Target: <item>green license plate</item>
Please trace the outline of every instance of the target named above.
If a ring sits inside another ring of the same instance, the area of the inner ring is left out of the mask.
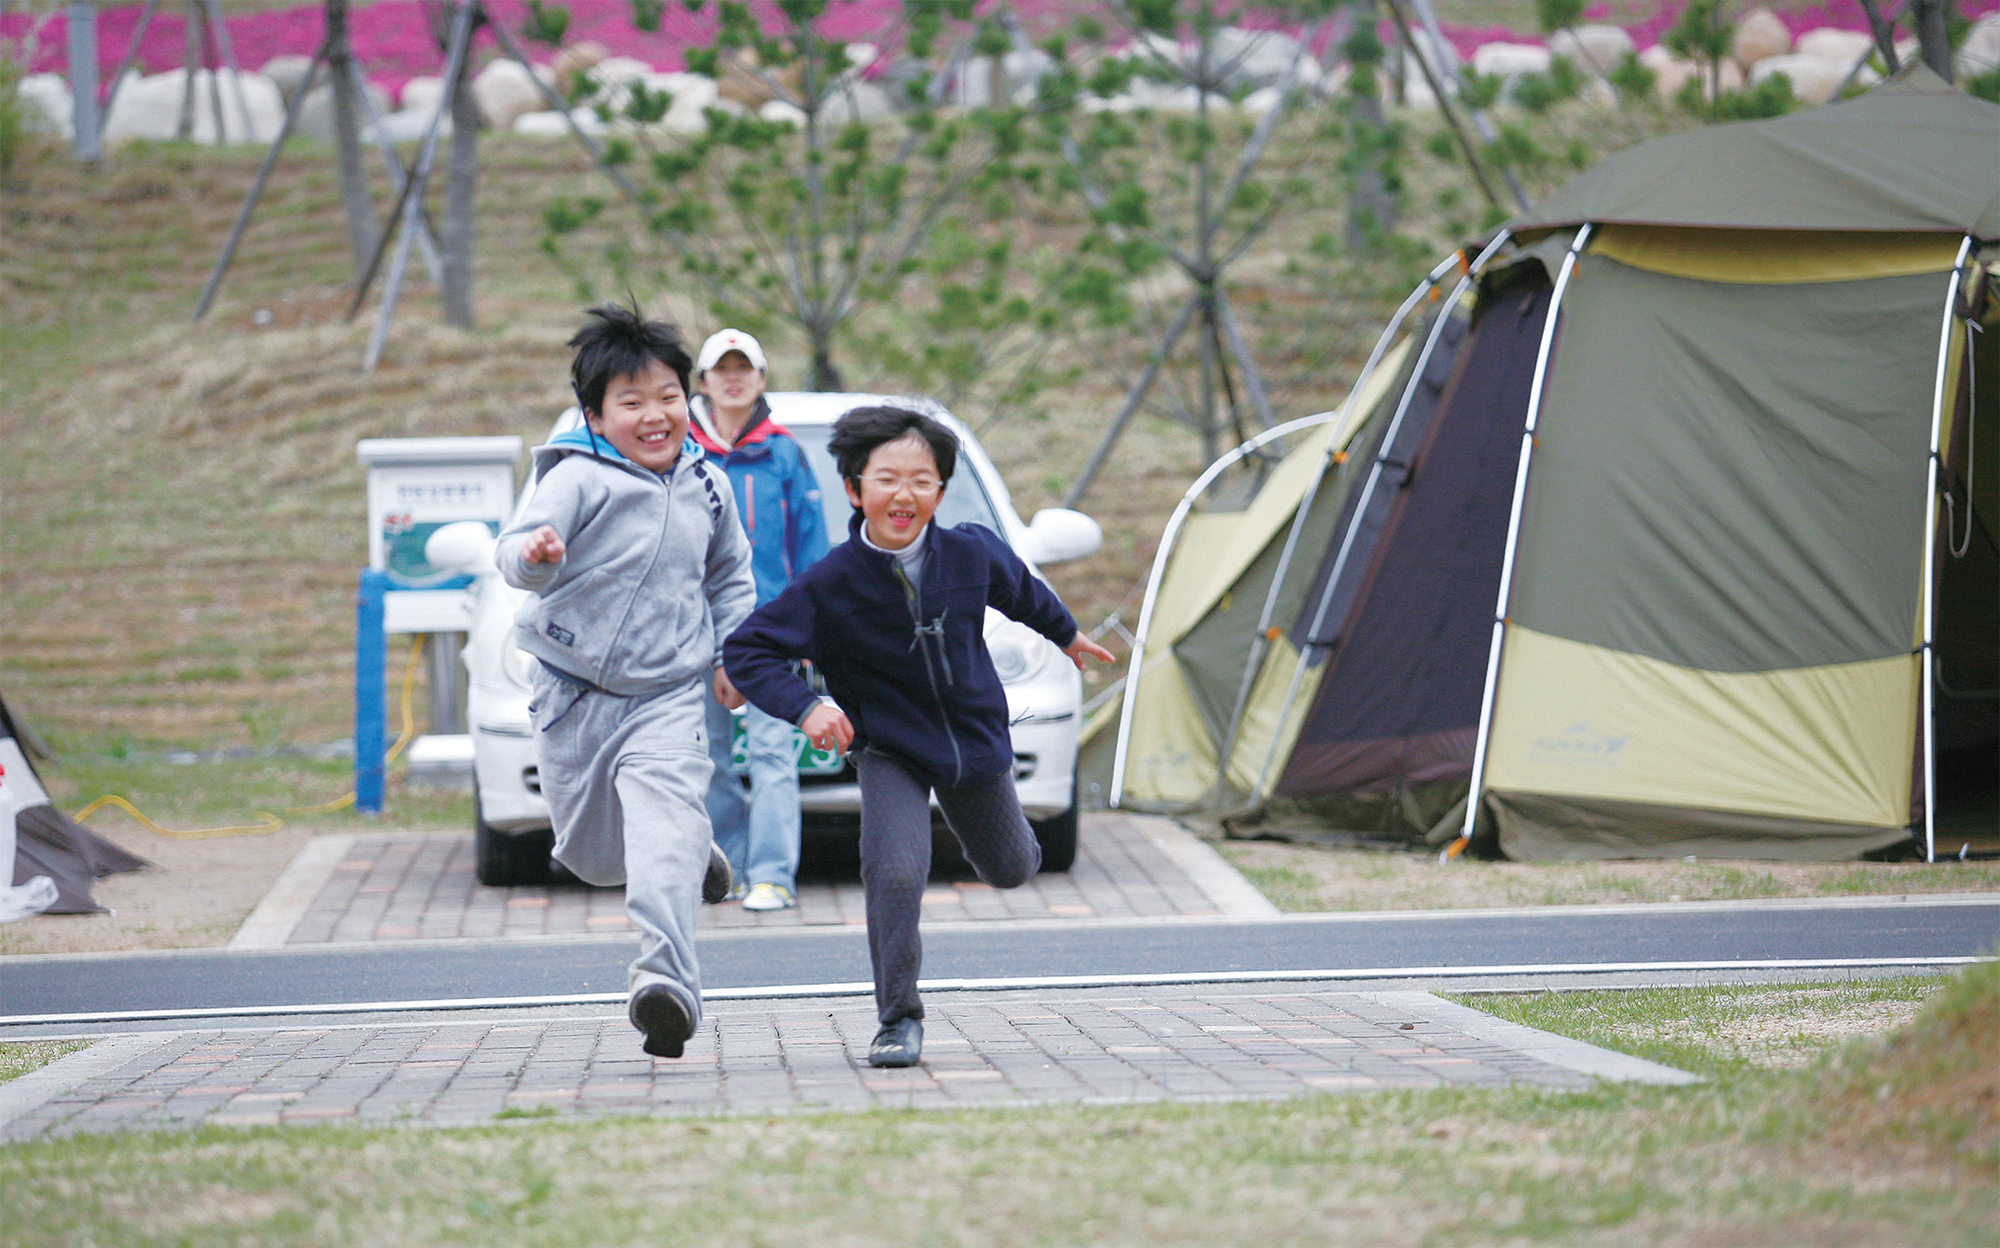
[[[819,747],[794,726],[791,731],[798,772],[805,775],[821,776],[838,774],[844,767],[844,756],[839,750]],[[738,775],[748,775],[747,747],[747,732],[744,715],[740,712],[733,715],[732,768]]]

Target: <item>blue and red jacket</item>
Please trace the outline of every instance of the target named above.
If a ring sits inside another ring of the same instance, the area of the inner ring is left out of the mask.
[[[806,454],[789,432],[772,418],[769,404],[762,397],[732,448],[723,448],[698,419],[690,421],[689,432],[711,462],[722,467],[732,483],[739,517],[752,549],[752,567],[758,605],[770,601],[802,570],[820,559],[828,550],[821,489]]]
[[[856,730],[853,748],[885,751],[902,759],[919,779],[934,786],[954,787],[1011,773],[1014,761],[1006,695],[984,641],[985,610],[989,605],[1064,647],[1076,637],[1076,621],[1054,592],[992,531],[974,524],[930,528],[920,585],[913,589],[888,554],[872,549],[856,535],[862,520],[858,509],[850,521],[850,538],[747,619],[724,643],[724,663],[731,680],[749,700],[770,715],[797,724],[817,703],[817,696],[794,669],[793,659],[810,659]]]

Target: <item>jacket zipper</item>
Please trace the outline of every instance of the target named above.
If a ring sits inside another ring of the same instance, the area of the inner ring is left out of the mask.
[[[911,649],[919,651],[947,739],[951,746],[954,762],[954,785],[963,781],[963,761],[961,749],[953,730],[946,700],[931,661],[931,647],[925,644],[926,636],[937,642],[938,662],[944,669],[945,685],[952,684],[948,660],[943,643],[944,614],[929,626],[922,624],[920,594],[905,573],[900,563],[892,555],[889,559],[891,571],[902,587],[910,610],[914,634]]]
[[[665,475],[653,474],[663,488],[664,500],[662,528],[663,540],[656,544],[646,572],[635,581],[635,590],[626,597],[624,610],[612,635],[612,645],[616,645],[624,632],[626,624],[638,601],[636,586],[643,586],[650,581],[668,545],[663,535],[671,531],[672,521],[674,481],[673,465]],[[607,647],[600,659],[598,678],[601,683],[612,660],[612,649]]]

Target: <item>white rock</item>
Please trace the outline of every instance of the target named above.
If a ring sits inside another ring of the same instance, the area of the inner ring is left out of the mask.
[[[583,72],[596,70],[610,55],[609,49],[595,41],[584,41],[564,46],[557,50],[550,64],[552,82],[563,92],[572,92],[575,78]]]
[[[1552,59],[1549,49],[1539,45],[1507,42],[1495,42],[1482,45],[1475,49],[1471,61],[1471,68],[1478,74],[1511,80],[1524,74],[1546,72]]]
[[[62,75],[51,73],[24,75],[18,86],[18,96],[23,105],[23,123],[29,132],[56,135],[68,142],[74,138],[73,115],[74,100],[67,81]]]
[[[771,100],[760,106],[756,114],[766,122],[786,122],[802,127],[805,121],[805,113],[796,106],[783,101]]]
[[[1136,111],[1142,106],[1128,93],[1120,93],[1105,97],[1086,95],[1081,99],[1080,108],[1087,113],[1111,113],[1122,114]]]
[[[1010,52],[999,58],[975,57],[968,60],[947,93],[946,102],[959,107],[978,108],[991,106],[995,99],[995,87],[999,84],[1009,102],[1022,103],[1033,99],[1039,79],[1053,68],[1053,58],[1038,49],[1031,49],[1028,53]]]
[[[490,63],[473,78],[472,90],[486,124],[497,129],[510,128],[515,120],[526,113],[545,110],[547,102],[536,84],[536,79],[552,84],[554,75],[547,67],[536,66],[533,77],[520,63],[511,59],[499,59]]]
[[[1956,67],[1962,77],[1990,72],[2000,68],[2000,11],[1982,16],[1969,31],[1959,50]]]
[[[1277,108],[1282,100],[1284,94],[1275,86],[1258,89],[1247,94],[1240,102],[1238,106],[1243,112],[1256,116],[1261,116]]]
[[[1438,110],[1438,100],[1428,83],[1419,75],[1411,77],[1404,85],[1403,98],[1403,105],[1412,111],[1433,112]]]
[[[388,114],[380,119],[379,133],[393,142],[414,142],[422,139],[435,115],[435,103],[428,108],[407,108]],[[450,136],[453,130],[451,118],[448,112],[440,119],[438,133],[441,140]],[[371,143],[378,141],[377,132],[370,130],[366,140]]]
[[[1853,62],[1827,59],[1792,53],[1766,58],[1753,65],[1747,77],[1747,84],[1754,87],[1781,72],[1790,80],[1794,97],[1815,104],[1825,103],[1832,99],[1853,66]],[[1864,68],[1854,81],[1866,86],[1880,79],[1872,70]]]
[[[1655,92],[1662,99],[1672,99],[1689,80],[1698,74],[1702,83],[1702,93],[1705,99],[1712,95],[1709,85],[1711,79],[1707,69],[1675,55],[1662,45],[1643,50],[1638,56],[1641,64],[1654,71],[1656,76]],[[1744,74],[1734,61],[1724,60],[1720,66],[1720,84],[1723,91],[1739,90],[1744,84]]]
[[[1302,81],[1307,68],[1318,69],[1317,64],[1296,37],[1278,31],[1254,31],[1236,27],[1221,27],[1211,41],[1210,56],[1217,63],[1233,66],[1222,80],[1230,90],[1276,87],[1297,62],[1298,71],[1294,81]]]
[[[1871,36],[1864,32],[1833,28],[1820,28],[1802,33],[1797,39],[1794,52],[1827,60],[1841,62],[1850,67],[1873,50],[1875,45]]]
[[[838,125],[852,121],[869,121],[893,115],[895,110],[888,93],[885,89],[868,82],[853,82],[829,100],[826,109],[826,115]]]
[[[590,76],[598,84],[601,98],[614,94],[632,82],[650,79],[656,72],[654,67],[643,61],[628,57],[607,57],[590,68]]]
[[[1791,37],[1782,20],[1768,9],[1759,8],[1749,11],[1738,23],[1731,40],[1731,56],[1738,66],[1746,71],[1759,60],[1787,53],[1792,50]]]
[[[1201,93],[1191,86],[1176,86],[1135,79],[1128,92],[1137,107],[1164,112],[1195,113],[1200,105]],[[1210,108],[1219,110],[1230,108],[1226,97],[1211,94],[1208,103]]]
[[[1608,75],[1615,71],[1625,55],[1636,50],[1630,35],[1620,27],[1602,24],[1589,24],[1555,32],[1548,38],[1548,50],[1551,55],[1564,57],[1586,72],[1601,75]]]
[[[293,134],[331,142],[335,137],[331,84],[323,82],[307,94],[301,105],[293,130]],[[369,83],[365,88],[377,116],[389,112],[387,93]],[[370,112],[369,105],[357,99],[356,104],[356,125],[365,129]]]
[[[196,143],[239,142],[264,143],[275,138],[284,118],[284,102],[276,83],[260,74],[241,74],[228,68],[217,72],[204,69],[197,71],[194,80],[191,139]],[[126,81],[115,99],[111,116],[106,119],[102,133],[106,143],[132,139],[173,139],[177,134],[186,94],[187,72],[179,69]],[[222,103],[221,125],[218,129],[214,102],[218,85]],[[244,114],[247,108],[250,132],[245,133]]]
[[[517,134],[538,137],[568,137],[572,132],[561,111],[545,110],[538,112],[524,114],[513,121],[512,130]],[[569,116],[586,135],[599,135],[606,129],[594,107],[579,107],[569,111]]]
[[[404,110],[428,113],[434,111],[443,93],[442,79],[436,76],[415,76],[405,83],[400,96],[400,107]]]
[[[1412,48],[1431,68],[1438,81],[1445,83],[1455,81],[1455,74],[1460,62],[1455,49],[1449,42],[1439,42],[1432,39],[1426,29],[1415,28],[1411,31],[1412,39]],[[1412,83],[1421,84],[1424,78],[1422,69],[1415,65],[1410,65],[1407,77]]]
[[[313,58],[296,54],[281,54],[270,58],[262,68],[261,72],[278,86],[284,99],[288,102],[297,94],[312,66]],[[324,66],[317,81],[324,83],[326,79]]]
[[[673,99],[661,124],[667,129],[684,133],[698,133],[706,128],[704,109],[721,104],[716,81],[702,75],[682,72],[648,74],[646,84],[651,90],[668,92]]]

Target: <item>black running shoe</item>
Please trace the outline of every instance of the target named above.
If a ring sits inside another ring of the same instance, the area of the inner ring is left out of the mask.
[[[709,862],[703,881],[702,900],[712,905],[726,900],[733,889],[733,876],[730,864],[725,854],[715,842],[711,841]]]
[[[916,1065],[920,1061],[922,1045],[922,1021],[913,1017],[906,1017],[879,1029],[871,1044],[868,1056],[869,1064],[874,1067],[897,1068]]]
[[[692,1020],[676,993],[664,983],[654,982],[643,986],[633,993],[627,1010],[630,1021],[645,1037],[642,1047],[645,1052],[656,1057],[678,1058],[683,1055],[685,1043],[693,1033]]]

